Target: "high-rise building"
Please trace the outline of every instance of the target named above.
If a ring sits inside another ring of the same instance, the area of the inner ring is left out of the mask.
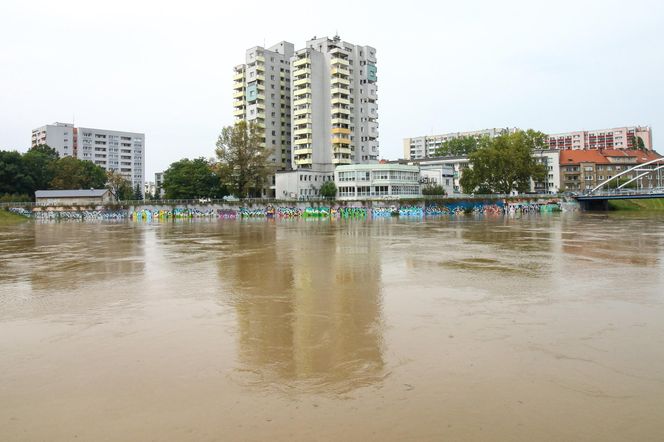
[[[67,123],[55,123],[51,125],[46,125],[33,130],[31,143],[32,147],[42,144],[46,144],[56,150],[61,157],[71,156],[84,160],[89,160],[107,170],[116,171],[131,183],[133,188],[137,185],[143,190],[145,171],[145,137],[143,133],[138,133],[78,127]]]
[[[307,42],[306,47],[297,51],[291,61],[292,70],[291,81],[292,86],[293,168],[331,171],[336,165],[377,162],[379,153],[376,50],[369,46],[359,46],[348,43],[336,36],[332,38],[315,38]]]
[[[552,149],[572,149],[576,150],[589,149],[628,149],[639,148],[642,142],[642,147],[647,150],[653,150],[651,127],[646,126],[627,126],[615,128],[554,134],[549,135],[549,144]]]
[[[410,159],[414,160],[419,159],[436,157],[435,151],[442,146],[442,144],[453,139],[467,137],[481,138],[487,136],[492,138],[507,133],[512,133],[518,130],[517,128],[492,128],[483,130],[460,132],[455,132],[436,135],[430,135],[404,139],[403,144],[404,159]]]
[[[261,129],[265,147],[273,152],[270,159],[274,163],[277,174],[265,196],[303,195],[316,196],[321,183],[332,179],[335,166],[343,164],[368,163],[377,162],[379,153],[378,135],[377,82],[376,50],[369,46],[358,46],[335,38],[312,38],[302,50],[294,51],[294,45],[285,41],[269,48],[255,47],[247,50],[245,63],[234,68],[234,116],[236,120],[255,121]],[[282,188],[277,191],[279,181]]]
[[[277,170],[287,170],[291,168],[291,128],[290,59],[294,52],[294,44],[283,41],[269,48],[255,47],[247,50],[245,63],[234,67],[234,116],[236,121],[244,120],[256,123],[261,131],[261,139],[263,146],[271,151],[269,159]],[[270,184],[271,190],[266,192],[267,196],[274,195],[274,176]]]

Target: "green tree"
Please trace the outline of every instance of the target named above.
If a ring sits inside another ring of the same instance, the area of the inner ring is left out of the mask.
[[[118,172],[111,170],[107,171],[107,179],[106,188],[108,188],[118,201],[129,200],[133,198],[133,191],[130,182]]]
[[[336,197],[337,191],[336,184],[332,181],[326,181],[321,186],[319,191],[321,196],[327,198],[332,198]]]
[[[470,154],[478,149],[481,140],[471,136],[467,136],[465,137],[460,137],[452,139],[442,143],[435,151],[435,156],[465,156]]]
[[[34,197],[34,191],[39,190],[45,190],[49,189],[50,183],[54,177],[54,163],[58,160],[59,156],[56,150],[46,145],[39,145],[32,148],[22,156],[23,162],[29,174],[31,175],[34,186],[33,192],[30,193]]]
[[[221,187],[219,175],[216,172],[216,166],[205,159],[203,157],[191,160],[186,158],[171,164],[169,168],[164,172],[163,187],[166,199],[191,199],[204,197],[217,198],[224,196],[228,193],[222,185]]]
[[[270,151],[261,145],[263,141],[259,132],[259,128],[254,122],[238,121],[235,125],[223,128],[216,144],[216,153],[219,160],[219,172],[223,182],[237,197],[260,196],[263,188],[267,185],[268,177],[274,172],[274,168],[269,162]]]
[[[460,183],[465,193],[484,192],[509,194],[513,189],[522,192],[528,191],[530,185],[530,180],[542,181],[546,174],[546,168],[536,162],[533,156],[533,150],[546,148],[546,134],[531,130],[502,135],[486,141],[480,148],[469,156],[472,167],[464,170]]]
[[[140,184],[136,184],[133,191],[133,199],[137,201],[139,200],[143,200],[143,192],[140,186]]]
[[[436,195],[437,196],[446,195],[445,189],[440,185],[428,185],[422,188],[422,194],[426,196],[432,196]]]
[[[53,163],[53,178],[50,183],[50,188],[57,189],[98,189],[105,188],[106,182],[106,171],[101,167],[89,161],[76,159],[76,158],[67,156],[59,159]]]
[[[34,195],[35,185],[33,176],[27,168],[22,156],[19,152],[13,151],[0,151],[0,194],[23,194]]]

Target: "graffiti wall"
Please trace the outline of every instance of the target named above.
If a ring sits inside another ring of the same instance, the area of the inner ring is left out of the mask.
[[[446,201],[428,201],[414,204],[378,202],[370,202],[363,205],[350,205],[308,206],[301,204],[278,206],[273,205],[237,206],[201,205],[197,206],[171,207],[140,206],[127,210],[123,209],[113,210],[40,210],[30,211],[23,208],[12,208],[13,212],[39,220],[117,220],[130,219],[134,221],[151,222],[191,219],[214,219],[227,220],[260,219],[376,219],[398,217],[412,219],[431,217],[474,215],[493,216],[578,210],[578,204],[553,200],[548,201],[518,200],[448,200]]]

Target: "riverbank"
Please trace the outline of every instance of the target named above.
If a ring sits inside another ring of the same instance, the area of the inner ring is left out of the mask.
[[[0,209],[0,224],[6,224],[23,222],[29,219],[27,217],[16,214],[4,209]]]
[[[609,201],[609,209],[615,211],[664,211],[664,199],[634,199],[632,200],[613,200]]]

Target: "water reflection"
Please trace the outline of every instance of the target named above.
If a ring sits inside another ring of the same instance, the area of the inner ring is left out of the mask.
[[[127,224],[107,224],[66,222],[36,225],[31,240],[32,244],[27,253],[32,256],[42,256],[40,260],[32,260],[29,277],[32,289],[38,291],[69,290],[113,280],[141,275],[145,267],[143,245],[143,230]]]
[[[372,240],[370,229],[362,221],[331,225],[324,221],[295,224],[290,223],[245,225],[237,233],[237,248],[233,255],[219,259],[219,272],[224,284],[224,302],[231,304],[237,313],[241,372],[258,386],[265,387],[275,384],[282,389],[297,384],[299,388],[320,391],[348,391],[380,380],[384,366],[382,342],[380,242]]]

